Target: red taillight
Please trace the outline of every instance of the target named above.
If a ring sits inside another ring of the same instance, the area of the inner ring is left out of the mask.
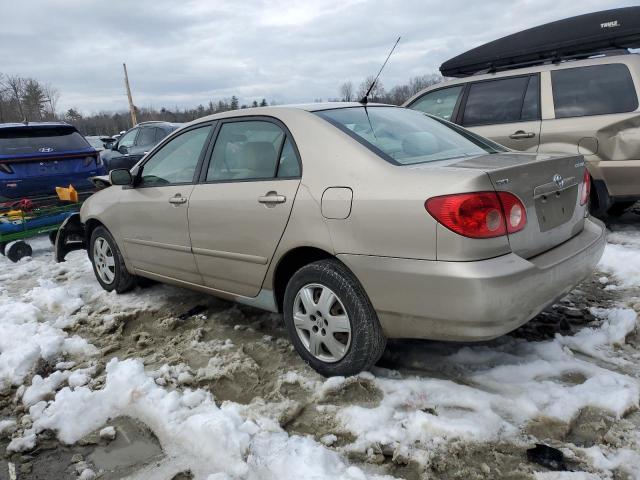
[[[451,230],[461,235],[472,238],[490,238],[502,236],[508,233],[514,233],[523,229],[526,223],[526,210],[521,201],[513,194],[506,192],[476,192],[439,196],[428,199],[425,203],[425,208],[436,220]]]
[[[583,182],[580,189],[580,206],[585,205],[588,201],[590,196],[591,182],[590,176],[589,172],[585,169],[583,178]]]

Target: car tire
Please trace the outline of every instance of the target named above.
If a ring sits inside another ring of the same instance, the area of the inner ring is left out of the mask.
[[[5,247],[5,253],[7,258],[13,262],[17,262],[21,259],[32,255],[32,248],[29,244],[21,240],[8,243]]]
[[[324,376],[353,375],[371,368],[379,359],[383,353],[386,345],[386,339],[373,306],[358,280],[345,265],[334,259],[328,259],[311,263],[298,270],[292,277],[286,287],[283,306],[285,323],[292,343],[299,354],[313,369]]]
[[[607,215],[614,217],[618,217],[624,214],[626,210],[633,206],[637,202],[633,201],[620,201],[612,204],[607,211]]]
[[[3,256],[7,253],[5,253],[6,247],[8,243],[9,242],[0,242],[0,255],[4,255]]]
[[[118,293],[123,293],[130,290],[136,286],[136,277],[128,272],[125,265],[123,257],[113,237],[106,228],[101,226],[94,229],[91,235],[88,251],[89,257],[93,266],[94,273],[98,281],[104,290],[109,291],[115,291]]]

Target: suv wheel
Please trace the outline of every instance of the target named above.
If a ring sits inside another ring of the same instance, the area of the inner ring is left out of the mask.
[[[364,290],[356,278],[343,264],[336,260],[322,260],[303,267],[294,274],[286,288],[284,302],[284,319],[291,340],[299,355],[313,368],[324,376],[342,375],[352,375],[371,368],[377,361],[384,351],[386,340],[376,314]]]
[[[114,239],[107,229],[103,227],[98,227],[93,230],[89,244],[89,256],[92,263],[95,275],[102,288],[108,291],[115,291],[118,293],[123,293],[133,288],[136,283],[136,277],[128,272],[124,263],[124,260]]]

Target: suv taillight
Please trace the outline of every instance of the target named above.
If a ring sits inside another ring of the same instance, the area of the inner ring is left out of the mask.
[[[508,192],[474,192],[459,194],[447,195],[430,198],[425,203],[426,210],[440,223],[454,232],[469,238],[493,238],[520,231],[526,226],[526,209],[518,197]]]
[[[5,173],[10,174],[14,173],[13,170],[10,165],[9,165],[5,163],[0,163],[0,171],[4,172]]]
[[[589,172],[585,169],[584,175],[583,177],[583,181],[580,188],[580,206],[585,205],[588,201],[590,196],[591,184],[591,180]]]
[[[92,164],[95,160],[95,157],[91,156],[87,156],[84,160],[84,166],[88,166]]]

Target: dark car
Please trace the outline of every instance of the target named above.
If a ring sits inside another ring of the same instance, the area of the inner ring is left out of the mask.
[[[145,153],[149,151],[158,143],[170,133],[179,128],[183,124],[158,121],[149,121],[140,123],[125,133],[112,145],[111,149],[102,150],[101,156],[107,170],[108,171],[118,168],[124,168],[129,169],[135,165],[142,157]]]
[[[72,186],[79,191],[95,189],[93,185],[87,178],[106,173],[99,154],[73,126],[63,122],[16,123],[0,124],[0,202],[16,199],[51,196],[56,194],[55,186]]]

